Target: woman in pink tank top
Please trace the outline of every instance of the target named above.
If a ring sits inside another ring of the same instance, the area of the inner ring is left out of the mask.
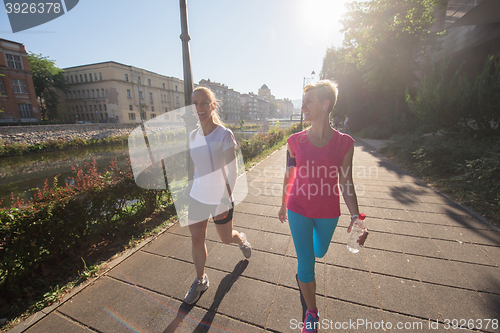
[[[337,89],[331,81],[325,80],[304,87],[302,111],[306,120],[312,124],[309,128],[288,138],[287,165],[284,181],[282,203],[279,215],[280,222],[288,220],[298,259],[298,280],[307,308],[302,332],[317,332],[316,328],[319,318],[316,303],[316,286],[314,270],[315,257],[321,258],[326,254],[340,215],[340,195],[341,193],[352,217],[347,231],[350,232],[359,212],[352,176],[352,161],[354,149],[354,141],[349,135],[341,133],[331,127],[329,117],[337,100]]]

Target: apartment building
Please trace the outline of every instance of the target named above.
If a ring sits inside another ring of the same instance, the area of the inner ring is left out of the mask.
[[[240,93],[234,90],[229,88],[226,85],[208,80],[203,79],[199,81],[199,85],[210,88],[214,93],[217,99],[221,101],[219,109],[220,114],[223,120],[232,121],[241,121],[241,108]]]
[[[262,84],[264,85],[259,89],[258,94],[258,96],[267,100],[271,103],[275,103],[275,96],[271,94],[271,91],[266,84]]]
[[[270,103],[267,99],[263,98],[252,93],[246,94],[241,94],[241,119],[249,121],[261,121],[267,119],[269,115]]]
[[[65,107],[69,113],[74,113],[77,121],[92,122],[105,122],[136,123],[149,120],[161,114],[178,109],[184,106],[184,82],[177,78],[162,75],[140,68],[111,61],[105,62],[64,68],[64,75],[69,86],[69,92],[65,94]],[[182,121],[179,115],[172,113],[173,121]]]
[[[41,120],[41,115],[39,111],[27,53],[23,44],[0,38],[0,110],[4,110],[0,114],[0,122],[32,122]]]
[[[292,115],[294,111],[294,107],[292,101],[289,99],[286,98],[282,99],[278,99],[274,102],[276,103],[278,112],[279,118],[290,118]]]

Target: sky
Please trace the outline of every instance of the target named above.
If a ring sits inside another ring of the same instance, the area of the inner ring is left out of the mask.
[[[346,11],[345,4],[352,1],[333,0],[187,0],[192,69],[194,83],[207,79],[224,84],[240,93],[257,92],[265,83],[276,98],[300,99],[304,78],[311,78],[311,72],[315,70],[317,81],[327,48],[342,45],[343,36],[339,20]],[[113,61],[141,68],[164,75],[183,79],[182,51],[179,1],[175,0],[134,0],[81,0],[71,11],[47,23],[21,32],[13,33],[5,10],[0,10],[0,38],[23,43],[27,51],[46,56],[55,61],[57,66],[62,68],[107,61]]]

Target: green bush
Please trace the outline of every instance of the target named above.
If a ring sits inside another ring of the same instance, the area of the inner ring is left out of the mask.
[[[410,133],[405,135],[394,136],[390,145],[382,149],[381,152],[395,158],[397,162],[414,174],[436,185],[454,198],[494,221],[500,221],[500,137],[479,138],[468,134],[450,134],[443,136],[423,136],[419,133]]]
[[[407,93],[407,101],[418,117],[423,120],[432,131],[444,130],[448,132],[473,132],[480,136],[500,135],[498,124],[500,120],[500,61],[495,61],[493,57],[489,57],[486,62],[481,73],[477,75],[474,83],[470,83],[462,71],[463,63],[450,79],[448,75],[448,61],[442,61],[437,69],[434,64],[428,75],[424,76],[419,85],[417,93],[413,100]]]
[[[47,181],[44,188],[39,190],[32,202],[25,202],[19,199],[13,200],[14,204],[11,208],[0,208],[0,237],[2,244],[0,251],[0,291],[8,289],[26,277],[42,276],[42,266],[70,258],[76,250],[88,248],[103,240],[114,240],[118,234],[126,233],[135,224],[153,213],[156,208],[169,205],[171,201],[168,191],[156,191],[143,189],[137,186],[130,171],[124,172],[118,169],[114,160],[104,175],[98,173],[96,163],[87,164],[83,167],[75,166],[76,175],[73,185],[59,186],[56,181],[50,188]]]
[[[246,140],[242,140],[239,146],[245,161],[253,158],[266,149],[271,148],[275,146],[279,143],[283,143],[284,139],[290,135],[299,131],[300,129],[300,123],[296,123],[291,126],[286,130],[280,129],[278,124],[269,130],[268,133],[261,133],[257,134],[251,138]]]

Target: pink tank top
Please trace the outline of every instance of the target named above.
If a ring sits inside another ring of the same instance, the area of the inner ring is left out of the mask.
[[[290,150],[295,157],[296,161],[296,177],[293,184],[287,204],[287,208],[294,212],[309,218],[335,218],[340,216],[340,192],[338,184],[339,174],[342,172],[347,173],[347,170],[342,170],[341,167],[343,159],[352,146],[355,141],[348,135],[334,130],[334,134],[328,143],[324,146],[320,148],[313,145],[309,140],[305,131],[293,134],[287,140]]]

